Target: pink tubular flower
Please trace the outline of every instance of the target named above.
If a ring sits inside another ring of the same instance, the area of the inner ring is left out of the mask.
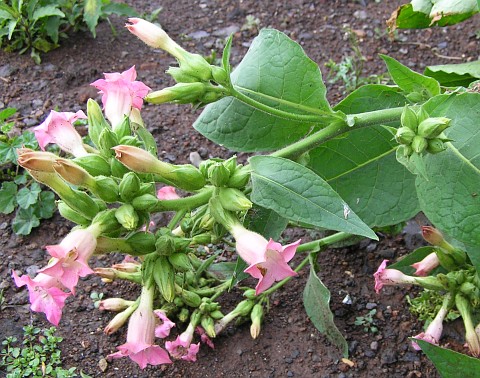
[[[44,122],[40,125],[34,128],[35,136],[41,149],[45,151],[45,146],[51,143],[55,143],[63,150],[77,157],[86,156],[88,153],[83,146],[82,138],[75,129],[73,125],[74,122],[79,119],[86,119],[87,117],[82,110],[75,112],[57,112],[52,110]]]
[[[131,23],[125,25],[128,30],[148,45],[155,48],[160,48],[178,58],[184,50],[170,38],[162,28],[141,18],[130,18],[127,20]]]
[[[137,74],[134,65],[131,68],[121,73],[104,73],[105,79],[100,79],[95,81],[91,85],[98,89],[102,95],[102,101],[105,113],[113,128],[121,124],[125,116],[129,116],[132,108],[141,110],[143,103],[143,99],[151,89],[140,81],[135,81]]]
[[[179,199],[180,197],[176,192],[176,191],[175,187],[171,186],[164,186],[157,191],[157,198],[161,200],[170,200]]]
[[[155,328],[155,336],[159,338],[165,338],[165,337],[169,336],[171,328],[175,327],[175,323],[170,320],[166,315],[164,311],[160,310],[154,310],[154,314],[161,320],[161,324],[158,324]]]
[[[300,242],[300,240],[285,246],[275,242],[271,239],[268,241],[262,236],[257,233],[247,230],[241,224],[237,224],[232,227],[230,231],[236,240],[236,248],[238,253],[243,260],[250,265],[245,272],[260,280],[256,286],[256,296],[270,287],[275,281],[279,281],[287,277],[296,276],[296,272],[292,270],[288,263],[293,257]]]
[[[177,337],[175,341],[168,341],[165,343],[165,347],[173,358],[177,359],[181,359],[192,362],[196,362],[196,356],[198,352],[200,347],[200,343],[192,344],[193,337],[195,328],[195,324],[190,323],[186,330],[182,334]]]
[[[203,343],[210,347],[211,349],[215,349],[214,344],[213,342],[202,327],[198,326],[196,328],[196,333],[200,335],[201,341]]]
[[[400,271],[395,269],[386,269],[386,265],[389,260],[383,260],[377,271],[374,275],[375,281],[375,290],[378,295],[383,286],[405,284],[415,284],[416,282],[415,278],[410,276],[406,275]]]
[[[440,263],[436,253],[434,252],[428,255],[422,260],[419,262],[412,264],[411,266],[416,269],[415,275],[420,276],[424,276],[428,275],[430,271],[431,271],[440,265]]]
[[[23,275],[20,277],[12,270],[12,276],[17,286],[20,287],[26,285],[29,291],[29,300],[31,304],[30,308],[36,312],[44,312],[48,321],[54,325],[57,326],[61,318],[63,306],[64,307],[66,298],[72,294],[62,291],[63,287],[59,281],[56,278],[40,273],[32,280],[28,275]]]
[[[148,364],[155,365],[163,364],[172,362],[169,357],[167,352],[159,346],[154,345],[156,317],[152,309],[154,289],[153,287],[147,288],[143,286],[139,306],[131,316],[129,322],[127,336],[127,342],[117,348],[119,351],[108,356],[108,358],[117,358],[128,357],[138,364],[143,370]]]
[[[96,240],[99,231],[97,227],[92,226],[86,229],[74,230],[63,239],[60,244],[46,246],[46,249],[53,258],[47,266],[39,271],[56,278],[66,287],[74,293],[75,286],[78,282],[79,277],[83,277],[94,272],[88,265],[88,260],[95,250],[97,242]]]

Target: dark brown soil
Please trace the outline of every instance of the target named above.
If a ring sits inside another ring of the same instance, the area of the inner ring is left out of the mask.
[[[233,328],[215,340],[215,350],[202,346],[196,363],[177,362],[170,366],[149,367],[143,370],[128,359],[113,360],[103,372],[98,363],[125,341],[125,330],[111,336],[104,335],[102,331],[113,315],[96,310],[90,297],[91,292],[103,293],[105,298],[118,295],[133,300],[139,290],[123,283],[105,284],[93,276],[81,281],[76,296],[68,302],[57,332],[66,339],[62,344],[64,367],[75,367],[95,377],[437,377],[434,367],[424,356],[410,348],[408,337],[419,333],[423,326],[409,313],[404,296],[413,291],[387,287],[380,296],[374,293],[372,274],[383,259],[395,260],[422,242],[412,221],[410,231],[394,237],[380,234],[381,242],[364,241],[353,247],[328,250],[320,256],[321,278],[333,294],[331,305],[337,325],[349,342],[352,367],[338,360],[338,353],[314,327],[305,314],[301,296],[308,272],[303,271],[282,290],[272,296],[260,337],[252,341],[248,326]],[[167,32],[187,49],[208,56],[213,49],[220,55],[225,37],[234,32],[232,55],[234,64],[239,62],[258,30],[255,26],[242,30],[248,14],[260,19],[258,27],[275,27],[303,45],[308,55],[319,64],[323,74],[327,72],[324,65],[330,58],[337,63],[353,53],[344,28],[349,27],[357,35],[360,49],[365,58],[363,76],[383,73],[385,69],[377,53],[389,54],[418,72],[428,65],[470,61],[479,57],[479,43],[475,33],[480,27],[478,18],[447,29],[400,31],[394,41],[389,40],[385,32],[385,21],[402,1],[304,1],[300,0],[264,1],[165,0],[158,20]],[[42,65],[36,66],[29,57],[0,53],[0,107],[16,107],[23,118],[17,126],[24,129],[39,124],[52,108],[65,111],[85,110],[88,97],[98,98],[95,89],[88,85],[106,72],[122,71],[136,64],[140,79],[155,90],[170,85],[171,81],[163,72],[174,60],[161,51],[153,51],[122,28],[123,20],[112,19],[119,35],[114,39],[107,24],[100,25],[96,40],[88,34],[74,35],[60,48],[43,57]],[[42,246],[56,243],[68,232],[70,225],[57,215],[27,237],[19,237],[11,232],[8,216],[0,216],[0,286],[6,301],[0,311],[0,340],[10,335],[21,335],[21,327],[31,322],[40,328],[48,325],[43,315],[30,312],[26,290],[15,288],[10,276],[12,268],[26,272],[45,265],[48,257]],[[193,130],[191,124],[197,115],[187,106],[146,106],[142,114],[159,143],[160,158],[177,163],[188,162],[190,152],[198,152],[202,157],[229,156],[232,152],[214,145]],[[354,324],[356,317],[367,314],[374,307],[377,311],[374,321],[380,332],[373,334]],[[342,87],[338,84],[329,86],[328,98],[334,104],[342,98]],[[461,336],[452,328],[441,344],[451,343],[461,348]],[[141,11],[151,12],[155,7],[151,2],[130,0],[131,4]],[[95,260],[93,266],[108,266],[122,256]],[[226,306],[238,299],[233,292],[225,301]],[[352,300],[351,304],[341,303],[348,294]]]

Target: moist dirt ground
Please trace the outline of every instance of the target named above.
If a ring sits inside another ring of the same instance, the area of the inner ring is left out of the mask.
[[[351,365],[340,360],[337,352],[310,322],[303,309],[302,293],[308,274],[306,270],[272,296],[259,339],[251,340],[248,324],[230,328],[215,340],[215,350],[202,345],[196,363],[178,362],[173,364],[141,369],[129,359],[119,359],[103,364],[105,357],[125,340],[126,329],[107,337],[102,331],[114,314],[99,311],[90,297],[92,292],[103,293],[104,297],[137,298],[139,288],[122,283],[105,284],[95,275],[80,281],[75,297],[69,299],[58,328],[58,335],[64,337],[61,347],[64,368],[74,367],[93,377],[426,377],[439,377],[434,367],[421,352],[414,352],[407,338],[419,333],[423,326],[410,313],[404,296],[416,294],[414,290],[388,287],[378,296],[374,291],[373,273],[384,258],[394,261],[422,244],[417,219],[410,221],[402,233],[395,235],[379,232],[380,242],[365,240],[353,246],[327,250],[319,256],[320,276],[331,292],[331,306],[337,326],[349,343]],[[387,35],[385,21],[402,1],[293,0],[269,1],[164,0],[156,2],[131,0],[130,4],[142,12],[150,12],[162,5],[158,21],[171,36],[190,51],[210,56],[213,50],[220,57],[225,38],[233,33],[232,63],[237,65],[260,28],[274,26],[301,44],[309,56],[318,63],[326,79],[329,69],[324,65],[330,60],[339,63],[348,56],[355,56],[351,36],[355,36],[363,61],[362,77],[381,76],[386,70],[378,54],[388,54],[414,70],[421,71],[428,65],[465,62],[479,58],[478,17],[456,26],[443,29],[398,31],[391,40]],[[52,109],[63,111],[86,110],[86,100],[91,97],[98,99],[97,91],[89,84],[107,72],[121,72],[135,64],[139,79],[155,90],[173,84],[164,71],[175,61],[165,53],[153,50],[140,42],[123,27],[125,20],[111,17],[118,35],[113,36],[107,23],[99,25],[96,40],[87,33],[79,33],[66,40],[61,47],[44,56],[41,65],[35,65],[28,55],[21,56],[0,52],[0,107],[16,107],[21,115],[16,125],[20,131],[38,125]],[[12,335],[21,336],[23,326],[31,323],[39,327],[48,327],[44,315],[30,312],[26,290],[16,288],[11,278],[11,269],[29,273],[46,264],[48,257],[43,246],[58,243],[72,227],[57,214],[26,237],[17,236],[10,229],[11,216],[0,215],[0,286],[5,300],[0,310],[0,340]],[[202,158],[231,156],[233,152],[214,145],[196,132],[191,125],[199,113],[188,106],[157,106],[147,105],[141,113],[158,142],[160,158],[177,163],[188,162],[191,152],[197,152]],[[461,325],[455,323],[448,327],[441,344],[464,352]],[[329,101],[335,105],[344,95],[344,82],[327,83]],[[356,317],[367,315],[372,309],[376,310],[373,323],[379,332],[373,333],[355,324]],[[92,266],[108,266],[123,259],[117,256],[95,259]],[[228,308],[233,306],[238,297],[234,291],[222,301]]]

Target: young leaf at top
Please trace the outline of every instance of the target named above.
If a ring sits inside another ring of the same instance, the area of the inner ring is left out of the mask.
[[[434,79],[416,72],[405,66],[391,57],[381,54],[380,55],[385,62],[388,70],[395,83],[404,91],[408,94],[418,94],[419,98],[412,101],[414,102],[418,102],[440,94],[440,84]]]
[[[461,86],[467,87],[473,81],[480,79],[480,60],[458,64],[451,64],[431,66],[427,66],[424,72],[424,74],[437,80],[441,85],[450,87]]]
[[[238,91],[256,101],[281,111],[303,115],[317,116],[327,121],[336,118],[326,99],[326,90],[318,65],[306,56],[301,46],[279,31],[271,29],[263,29],[253,42],[249,50],[241,62],[231,75],[232,82]],[[227,97],[207,106],[194,124],[195,128],[209,139],[232,150],[241,151],[265,151],[279,148],[298,140],[309,132],[314,122],[298,121],[274,116],[244,103],[232,97]]]
[[[304,307],[308,316],[316,328],[330,340],[342,353],[343,357],[348,357],[348,345],[345,339],[334,323],[333,314],[330,309],[330,292],[320,279],[315,270],[315,262],[313,257],[317,254],[309,254],[310,266],[310,272],[309,277],[304,289],[303,296]]]
[[[249,159],[253,169],[252,176],[252,187],[251,201],[263,207],[273,210],[281,216],[296,222],[304,222],[315,226],[333,230],[342,231],[357,235],[361,235],[378,240],[377,236],[348,206],[342,199],[323,179],[307,168],[299,164],[287,159],[269,156],[256,156]]]

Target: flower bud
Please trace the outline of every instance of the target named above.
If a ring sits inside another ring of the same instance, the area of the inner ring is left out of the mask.
[[[249,315],[255,303],[254,301],[247,299],[238,303],[238,304],[234,310],[236,312],[240,315],[238,316],[242,316],[244,317]]]
[[[260,304],[255,304],[252,310],[250,315],[252,323],[250,328],[250,332],[253,339],[255,339],[259,336],[261,329],[261,324],[263,320],[264,310],[263,311],[263,306]]]
[[[250,178],[251,172],[251,168],[247,166],[243,166],[239,165],[234,171],[231,175],[227,184],[228,187],[237,188],[243,188],[248,182]]]
[[[157,171],[163,172],[163,165],[167,163],[160,162],[157,158],[150,153],[140,148],[132,146],[124,145],[118,145],[112,148],[115,152],[115,158],[124,165],[131,170],[136,172],[143,173],[157,173]]]
[[[194,270],[189,258],[185,253],[180,252],[178,253],[174,253],[169,256],[168,257],[169,262],[170,262],[176,271],[183,272],[192,271]]]
[[[105,328],[104,331],[105,334],[108,335],[115,333],[119,329],[126,323],[129,318],[131,314],[127,309],[117,314],[108,324]]]
[[[201,319],[201,325],[205,331],[208,336],[212,338],[215,338],[216,336],[214,323],[214,319],[208,315],[203,315]]]
[[[215,82],[220,85],[224,86],[229,83],[229,78],[227,73],[224,68],[223,68],[216,66],[211,66],[211,72],[214,83]]]
[[[117,232],[122,227],[119,223],[116,218],[116,211],[119,209],[108,209],[99,212],[92,221],[92,224],[95,223],[101,226],[103,235],[106,235]]]
[[[419,92],[411,92],[406,95],[406,98],[410,101],[416,103],[421,102],[424,100],[424,96]]]
[[[200,296],[194,292],[183,289],[182,290],[181,288],[179,293],[185,304],[186,304],[191,307],[195,307],[195,308],[199,307],[202,302]]]
[[[108,128],[104,128],[106,129],[103,129],[99,136],[99,149],[103,155],[108,157],[113,156],[112,148],[118,145],[118,139],[115,133]]]
[[[160,104],[169,102],[181,104],[196,103],[205,94],[207,87],[204,83],[196,82],[190,83],[179,83],[171,87],[165,88],[161,90],[153,92],[149,94],[145,97],[145,101],[154,104]]]
[[[137,210],[144,210],[148,211],[153,208],[157,205],[159,201],[156,196],[155,196],[151,194],[144,194],[133,199],[132,203],[133,207]]]
[[[427,112],[423,106],[416,112],[418,123],[419,124],[425,120],[430,117],[429,113]]]
[[[429,243],[435,246],[438,246],[443,247],[445,242],[443,235],[440,231],[435,228],[431,226],[422,226],[421,229],[423,238]]]
[[[413,130],[407,127],[400,127],[397,131],[395,135],[395,139],[397,143],[407,145],[411,144],[416,134]]]
[[[115,159],[111,159],[110,162],[111,175],[114,177],[121,178],[127,173],[129,172],[129,169],[124,165],[117,160]]]
[[[160,235],[162,236],[158,237],[155,243],[156,251],[160,256],[168,256],[174,253],[176,248],[175,249],[175,244],[174,237],[171,235]]]
[[[432,139],[437,137],[449,126],[451,119],[443,117],[431,117],[433,118],[428,118],[421,122],[418,127],[418,132],[417,130],[418,135],[425,138]]]
[[[43,172],[55,172],[53,165],[58,158],[58,156],[52,153],[48,152],[40,151],[36,151],[26,148],[18,148],[17,151],[18,158],[17,159],[17,163],[25,169]]]
[[[474,328],[472,320],[472,309],[470,304],[468,300],[461,294],[457,293],[455,296],[455,303],[457,308],[461,315],[462,319],[464,323],[466,333],[465,338],[471,353],[476,357],[480,356],[480,341]]]
[[[216,310],[211,312],[210,313],[210,317],[215,320],[219,320],[223,318],[224,316],[224,315],[220,310]]]
[[[91,220],[85,217],[78,212],[74,210],[63,201],[61,200],[57,202],[57,207],[62,217],[71,221],[77,224],[85,226],[90,225],[91,221]]]
[[[203,234],[199,234],[192,237],[190,245],[206,245],[211,243],[212,241],[212,239],[210,233],[201,233]]]
[[[405,107],[402,112],[401,117],[401,126],[409,129],[416,133],[418,124],[417,116],[413,110],[410,107],[406,106]]]
[[[125,229],[129,230],[133,230],[137,228],[138,224],[139,218],[134,208],[131,204],[124,204],[115,210],[115,216],[117,220]]]
[[[175,273],[173,267],[165,256],[160,256],[155,260],[155,264],[152,272],[154,280],[158,288],[164,299],[168,302],[172,302],[175,297]]]
[[[145,255],[151,253],[155,251],[155,237],[152,233],[140,231],[129,235],[126,240],[128,244],[132,249],[129,253],[131,255]]]
[[[442,152],[446,150],[447,148],[441,138],[436,138],[432,139],[428,139],[428,145],[426,151],[432,154],[434,154]]]
[[[87,114],[89,126],[88,129],[88,134],[93,143],[100,149],[100,145],[99,141],[101,132],[105,129],[110,129],[109,125],[105,119],[102,111],[98,103],[94,99],[89,99],[87,103]]]
[[[231,188],[219,188],[219,192],[218,197],[222,206],[224,209],[236,212],[237,211],[245,211],[250,209],[253,205],[251,201],[246,197],[244,193],[237,189]]]
[[[133,172],[127,172],[123,177],[119,185],[119,190],[121,199],[125,202],[129,202],[133,200],[137,194],[140,189],[141,182],[137,175]]]
[[[222,163],[218,162],[219,163],[212,164],[208,169],[208,178],[209,180],[214,186],[219,187],[225,186],[229,180],[230,176],[230,172]]]
[[[414,152],[418,153],[419,154],[421,153],[427,148],[428,144],[426,139],[425,138],[418,135],[415,135],[412,141],[411,146]]]
[[[254,299],[256,297],[256,293],[255,289],[248,289],[243,293],[243,297],[244,296],[248,299]]]
[[[131,133],[130,122],[129,117],[124,117],[123,121],[114,127],[114,132],[116,135],[118,140],[122,140],[126,137],[131,137]],[[126,143],[121,143],[124,144],[128,144]]]
[[[135,303],[134,301],[124,300],[126,299],[120,298],[108,298],[99,302],[99,310],[104,311],[104,310],[109,311],[114,311],[116,312],[125,310],[127,308]]]
[[[96,154],[91,154],[83,156],[73,159],[73,163],[77,164],[88,172],[90,175],[95,176],[103,175],[104,176],[110,176],[111,174],[110,164],[102,157]]]
[[[90,189],[94,194],[105,202],[110,203],[117,202],[119,198],[119,187],[117,183],[113,178],[104,176],[97,176],[93,178],[94,180],[94,185]]]
[[[188,308],[184,307],[179,311],[178,318],[180,322],[184,322],[188,321],[190,316],[190,312]]]
[[[448,271],[455,271],[458,267],[458,266],[452,256],[451,256],[442,248],[436,248],[435,251],[436,254],[440,263],[440,265]]]

